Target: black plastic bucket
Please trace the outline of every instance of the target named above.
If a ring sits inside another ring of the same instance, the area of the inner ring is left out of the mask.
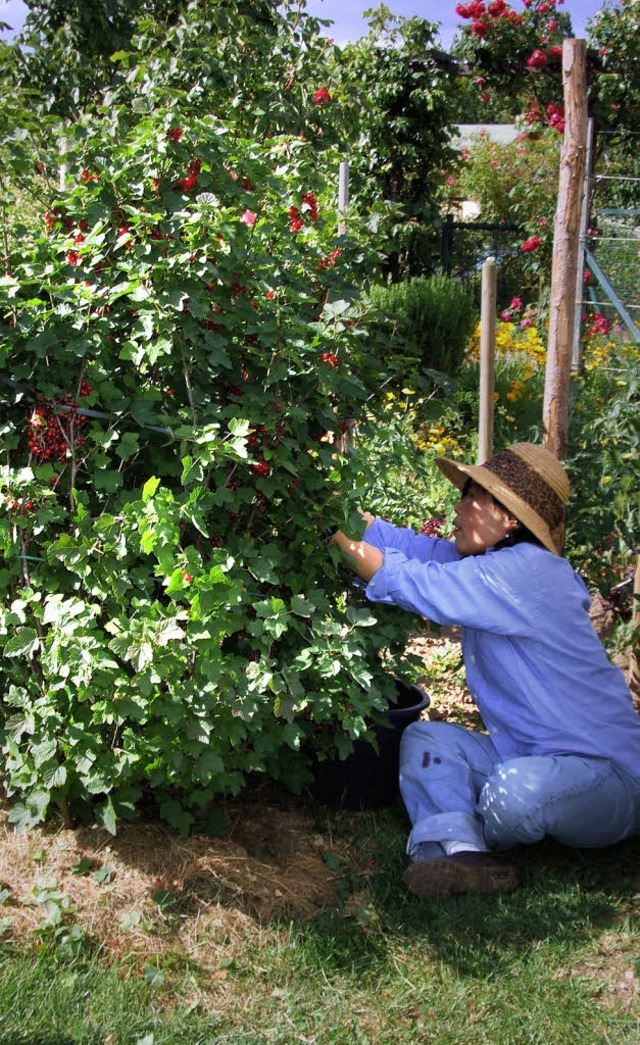
[[[397,701],[384,712],[385,724],[373,726],[378,746],[378,752],[368,741],[354,740],[353,751],[343,761],[337,757],[316,763],[311,767],[315,777],[310,789],[315,800],[332,807],[350,810],[374,809],[393,804],[398,796],[399,750],[401,735],[408,724],[419,719],[420,715],[430,704],[430,697],[416,685],[407,685],[396,678]]]

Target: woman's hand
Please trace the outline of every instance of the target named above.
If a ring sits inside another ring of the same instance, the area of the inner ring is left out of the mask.
[[[376,521],[376,517],[370,513],[361,511],[360,510],[360,514],[366,523],[366,527],[367,529]]]
[[[332,539],[338,546],[346,558],[348,564],[362,579],[369,581],[382,565],[384,561],[384,554],[378,549],[364,541],[355,541],[341,531],[337,531]],[[376,520],[372,517],[363,514],[363,518],[372,520],[367,525]]]

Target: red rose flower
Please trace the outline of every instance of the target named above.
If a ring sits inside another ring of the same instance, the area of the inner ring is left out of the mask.
[[[521,248],[523,252],[528,253],[535,251],[539,247],[541,246],[541,241],[540,237],[536,236],[532,236],[527,240],[523,243]]]
[[[526,61],[527,67],[534,69],[544,67],[547,63],[548,60],[546,54],[542,51],[536,48]]]
[[[331,96],[326,88],[322,87],[315,92],[314,97],[314,102],[318,105],[322,107],[327,104],[331,103]]]

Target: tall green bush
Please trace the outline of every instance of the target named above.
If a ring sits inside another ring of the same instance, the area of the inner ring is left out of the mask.
[[[425,376],[430,370],[454,375],[460,367],[477,315],[470,293],[456,280],[445,275],[437,275],[426,278],[418,278],[395,284],[373,286],[370,291],[370,300],[373,307],[383,317],[382,324],[391,344],[391,352],[385,347],[386,363],[396,380],[405,381]]]
[[[172,55],[197,50],[198,62],[221,61],[205,5],[192,4],[157,49],[153,26],[139,37],[137,53],[117,56],[119,72],[105,97],[72,122],[61,122],[44,142],[12,126],[3,145],[10,166],[12,134],[22,142],[14,178],[33,189],[42,207],[37,227],[6,225],[6,272],[0,280],[2,398],[0,621],[3,781],[17,823],[28,827],[57,807],[70,818],[86,810],[112,831],[146,794],[153,796],[163,817],[185,832],[217,795],[240,790],[247,773],[262,772],[300,784],[302,767],[296,752],[313,742],[344,751],[395,691],[391,676],[402,658],[408,625],[401,615],[371,610],[349,582],[324,533],[336,522],[348,526],[354,503],[348,460],[337,448],[343,429],[377,387],[356,289],[376,265],[367,234],[353,213],[347,235],[337,238],[335,202],[339,153],[329,147],[341,116],[319,78],[295,92],[295,120],[304,120],[305,134],[266,135],[262,68],[254,61],[260,33],[254,28],[243,80],[241,119],[221,118],[186,64],[178,74]],[[257,84],[255,133],[247,133],[252,76]],[[227,4],[228,32],[238,40],[246,27]],[[274,112],[287,101],[275,83]],[[64,188],[58,188],[58,163],[64,155]]]

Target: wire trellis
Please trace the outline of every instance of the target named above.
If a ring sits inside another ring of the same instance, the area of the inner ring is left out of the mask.
[[[585,254],[585,277],[580,305],[584,312],[599,316],[603,332],[612,327],[629,336],[635,343],[640,343],[640,327],[637,321],[637,313],[640,308],[640,192],[629,198],[629,189],[624,187],[640,182],[640,176],[611,169],[615,162],[609,150],[602,150],[594,164],[593,155],[595,151],[591,144],[591,185],[592,191],[589,226],[585,232],[583,243]],[[599,132],[599,137],[610,136],[611,132]],[[616,183],[623,187],[620,194],[616,193]],[[640,132],[629,132],[629,136],[640,136]],[[611,205],[624,200],[625,205]]]

